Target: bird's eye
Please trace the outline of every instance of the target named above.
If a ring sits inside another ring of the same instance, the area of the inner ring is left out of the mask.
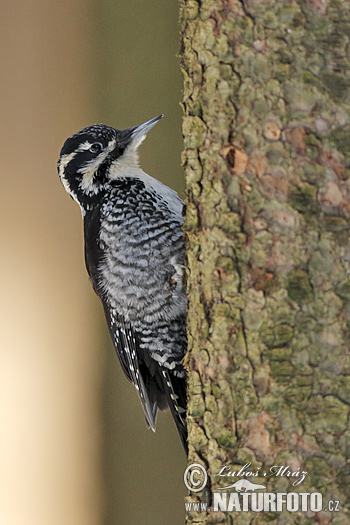
[[[100,153],[103,149],[103,145],[101,143],[97,142],[96,142],[92,144],[89,149],[90,152],[96,154],[96,153]]]

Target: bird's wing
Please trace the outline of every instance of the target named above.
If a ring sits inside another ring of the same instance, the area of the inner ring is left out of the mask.
[[[134,385],[139,395],[146,419],[147,425],[155,432],[157,409],[157,402],[154,396],[150,399],[143,376],[140,370],[138,355],[138,343],[137,338],[130,324],[124,320],[124,318],[116,313],[107,303],[103,301],[104,310],[112,339],[115,349],[123,370],[126,376]]]

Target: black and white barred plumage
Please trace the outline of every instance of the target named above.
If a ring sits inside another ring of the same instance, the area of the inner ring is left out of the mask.
[[[174,191],[143,172],[138,165],[137,149],[149,130],[159,121],[160,116],[140,126],[120,131],[104,125],[96,125],[85,128],[66,140],[60,154],[58,169],[61,180],[67,191],[80,206],[84,221],[85,255],[86,266],[94,289],[102,301],[111,337],[125,375],[136,387],[142,404],[148,426],[155,431],[157,409],[170,408],[185,448],[187,450],[186,409],[186,378],[182,362],[186,351],[186,298],[184,278],[184,257],[185,252],[182,228],[182,214],[183,202]]]

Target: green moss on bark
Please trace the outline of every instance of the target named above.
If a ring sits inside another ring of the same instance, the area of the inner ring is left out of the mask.
[[[304,492],[323,491],[325,499],[340,499],[340,513],[253,514],[189,513],[187,523],[276,523],[349,523],[349,434],[350,376],[349,347],[350,259],[349,236],[350,202],[349,170],[350,160],[350,73],[348,63],[350,8],[345,2],[316,0],[280,2],[253,0],[181,0],[184,130],[187,201],[185,228],[188,242],[189,344],[189,462],[200,461],[208,468],[211,490],[220,484],[217,473],[223,465],[241,466],[248,462],[263,470],[273,464],[297,464],[309,474],[301,486]],[[268,491],[292,491],[286,478],[271,478],[267,481]],[[209,490],[198,497],[211,499]]]

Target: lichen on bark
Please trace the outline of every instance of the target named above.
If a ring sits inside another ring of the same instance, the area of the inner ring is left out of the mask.
[[[324,501],[340,500],[340,512],[272,513],[188,513],[188,523],[323,523],[349,524],[350,442],[349,416],[350,396],[350,335],[350,257],[349,234],[350,200],[350,70],[349,65],[350,5],[339,0],[293,0],[277,2],[268,0],[181,0],[182,66],[184,80],[183,109],[184,154],[187,200],[185,226],[188,248],[189,352],[186,360],[189,372],[189,463],[200,462],[208,469],[209,485],[201,494],[189,496],[187,501],[206,500],[211,505],[210,493],[223,482],[217,475],[223,465],[240,468],[249,461],[254,469],[267,469],[272,465],[289,465],[309,472],[299,491],[323,493]],[[270,478],[267,483],[269,492],[284,492],[291,489],[286,478]]]

